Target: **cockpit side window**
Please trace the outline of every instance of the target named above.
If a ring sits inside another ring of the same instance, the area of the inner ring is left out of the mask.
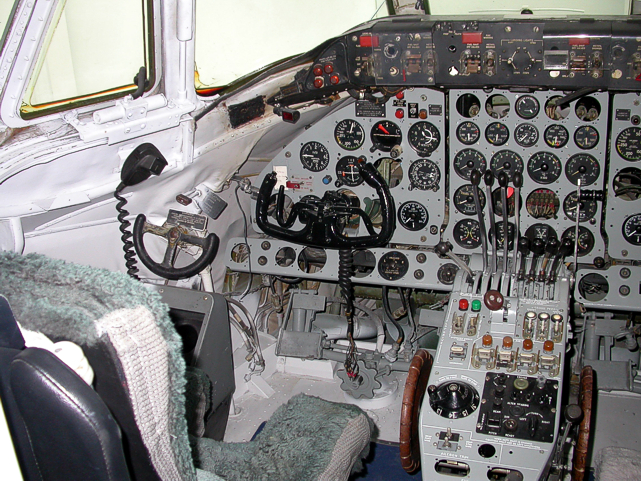
[[[5,41],[10,28],[12,18],[18,5],[19,0],[4,0],[0,2],[0,32],[1,36],[0,41],[0,48],[4,49]]]
[[[336,36],[361,23],[390,14],[387,0],[326,0],[318,2],[295,0],[265,0],[258,2],[251,0],[196,0],[196,12],[195,59],[196,63],[195,84],[198,93],[204,95],[217,91],[244,76],[274,62],[309,50],[331,37]]]
[[[147,68],[148,88],[154,85],[153,42],[153,25],[152,0],[68,0],[60,2],[44,42],[24,96],[20,110],[22,118],[27,119],[124,96],[135,91],[134,78],[142,67]]]

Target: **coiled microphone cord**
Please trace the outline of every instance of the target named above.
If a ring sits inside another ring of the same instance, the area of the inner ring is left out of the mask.
[[[117,218],[120,224],[119,229],[122,234],[121,238],[123,245],[124,257],[128,275],[134,279],[139,280],[141,279],[137,276],[139,270],[136,266],[137,262],[136,255],[133,242],[129,239],[134,235],[127,229],[131,226],[131,222],[127,218],[129,212],[123,207],[127,204],[127,200],[123,196],[119,195],[126,186],[124,183],[120,183],[114,193],[114,197],[119,201],[116,205],[116,210],[119,212]]]

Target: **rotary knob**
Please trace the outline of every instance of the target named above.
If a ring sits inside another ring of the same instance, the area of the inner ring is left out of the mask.
[[[435,412],[441,416],[450,419],[456,419],[468,416],[474,412],[479,406],[479,395],[474,387],[466,383],[458,381],[450,381],[437,386],[431,384],[428,388],[428,392],[430,405]]]

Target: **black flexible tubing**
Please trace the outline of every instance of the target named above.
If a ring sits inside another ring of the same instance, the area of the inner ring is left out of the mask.
[[[402,328],[392,314],[390,306],[388,297],[389,289],[387,286],[382,286],[382,299],[383,303],[384,311],[388,318],[397,329],[399,333],[399,336],[395,343],[399,346],[403,343],[404,339],[404,332]]]

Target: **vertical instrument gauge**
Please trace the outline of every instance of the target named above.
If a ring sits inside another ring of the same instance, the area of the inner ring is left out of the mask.
[[[557,156],[548,152],[538,152],[533,154],[528,161],[527,168],[528,173],[531,179],[540,184],[550,184],[556,181],[560,177],[562,169],[561,162]]]
[[[584,226],[580,226],[579,231],[578,246],[577,253],[579,257],[587,255],[592,251],[595,245],[595,239],[591,231]],[[576,238],[576,234],[575,227],[571,227],[566,229],[562,235],[562,239],[569,238],[574,242]]]
[[[409,269],[409,260],[404,254],[398,251],[391,251],[384,254],[380,259],[378,263],[378,272],[382,278],[388,281],[396,281],[402,279],[407,273]]]
[[[304,168],[313,172],[319,172],[327,168],[330,159],[328,150],[321,142],[312,141],[303,145],[300,152],[300,159]]]
[[[637,161],[641,160],[641,127],[629,127],[620,132],[617,137],[615,145],[618,154],[627,161]]]
[[[553,148],[561,148],[567,144],[569,138],[569,134],[567,130],[563,125],[557,124],[553,124],[546,128],[544,132],[544,139],[547,145]]]
[[[508,141],[509,137],[509,130],[507,126],[499,122],[493,122],[486,127],[485,134],[486,140],[491,144],[495,146],[499,146],[503,145]]]
[[[597,209],[597,203],[593,200],[581,201],[579,206],[577,199],[577,192],[572,192],[564,199],[563,208],[565,215],[574,222],[576,221],[577,212],[577,208],[580,207],[579,212],[579,222],[584,222],[590,220],[596,215]]]
[[[339,146],[346,150],[355,150],[361,147],[364,143],[365,133],[363,127],[357,121],[350,119],[345,119],[337,123],[334,132],[334,136],[336,141]]]
[[[508,175],[508,179],[511,181],[515,172],[522,173],[524,167],[522,158],[515,152],[507,150],[503,150],[496,153],[492,158],[490,164],[490,168],[496,177],[502,172],[504,172]]]
[[[453,201],[455,206],[458,211],[465,215],[477,215],[473,192],[473,186],[470,184],[466,184],[457,189],[454,195]],[[479,198],[481,209],[485,207],[486,200],[485,195],[481,189],[479,189]]]
[[[408,140],[412,148],[421,156],[428,156],[436,150],[440,143],[440,134],[438,128],[429,122],[421,121],[412,125],[408,132]]]
[[[460,151],[456,154],[453,162],[455,170],[460,177],[466,180],[470,180],[471,172],[474,170],[479,170],[482,174],[487,169],[487,162],[483,154],[476,150],[467,148]]]
[[[456,130],[456,136],[459,141],[463,144],[467,145],[471,145],[475,143],[479,140],[480,136],[480,130],[478,126],[473,122],[469,121],[465,121],[458,126]]]
[[[591,155],[583,153],[576,154],[569,158],[565,166],[565,172],[568,180],[575,185],[578,185],[579,178],[581,181],[581,186],[584,187],[593,184],[598,178],[600,174],[600,167],[596,158]]]
[[[427,159],[419,159],[411,164],[408,171],[408,176],[410,183],[410,188],[415,188],[421,190],[438,190],[441,176],[440,169],[436,163]]]
[[[525,232],[525,237],[529,239],[531,244],[535,239],[539,239],[546,243],[552,239],[558,239],[556,231],[553,228],[546,224],[540,223],[531,225]]]
[[[526,209],[529,215],[537,219],[549,219],[556,218],[560,207],[560,202],[556,193],[551,190],[542,188],[533,191],[529,194],[526,200]]]
[[[340,158],[336,165],[336,169],[337,185],[358,186],[363,182],[358,165],[358,159],[354,156],[347,156]]]
[[[539,112],[540,108],[540,104],[536,98],[530,95],[521,96],[516,102],[515,107],[516,112],[519,116],[526,120],[531,119],[537,116]]]
[[[461,247],[467,249],[474,249],[479,247],[481,243],[480,227],[478,221],[471,219],[462,219],[453,227],[453,236],[456,243]]]
[[[410,231],[418,231],[424,229],[427,225],[429,221],[429,215],[425,206],[415,201],[409,201],[402,204],[401,205],[398,210],[398,218],[401,226]]]
[[[402,140],[402,133],[398,125],[388,120],[383,120],[376,123],[372,128],[370,133],[370,137],[374,147],[384,152],[390,152],[394,146],[399,145]]]
[[[622,229],[623,236],[626,241],[633,245],[637,246],[641,246],[641,214],[635,214],[626,218],[623,224]]]
[[[497,246],[497,250],[498,248],[502,249],[505,238],[504,231],[504,227],[502,222],[498,220],[490,230],[488,234],[489,240],[492,241],[495,231],[497,234],[496,240]],[[508,250],[513,250],[514,246],[514,240],[516,227],[512,222],[508,222]]]
[[[598,144],[599,138],[599,133],[594,127],[590,126],[581,126],[575,131],[574,135],[574,139],[575,143],[578,147],[582,149],[587,150],[594,148]]]
[[[537,128],[532,124],[525,123],[518,125],[516,129],[515,128],[514,138],[517,144],[523,147],[531,147],[535,145],[539,137],[539,133]]]

